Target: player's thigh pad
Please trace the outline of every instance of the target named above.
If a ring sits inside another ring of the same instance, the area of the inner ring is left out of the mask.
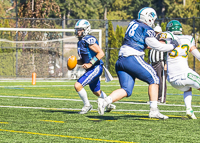
[[[122,71],[118,70],[117,73],[119,80],[121,88],[125,90],[127,93],[128,98],[130,96],[131,96],[135,81],[135,79],[134,78],[124,71]]]
[[[158,76],[157,76],[155,71],[152,66],[146,63],[141,56],[130,56],[128,57],[120,57],[118,61],[119,63],[119,65],[116,65],[120,68],[119,69],[124,71],[130,75],[131,77],[140,79],[141,80],[148,83],[149,84],[159,84],[159,80]]]
[[[188,91],[191,87],[194,88],[199,89],[200,87],[200,77],[196,72],[191,69],[190,68],[187,72],[176,77],[178,78],[178,79],[172,82],[170,82],[173,87],[182,91]]]
[[[136,72],[136,76],[137,74],[136,78],[137,78],[148,83],[149,84],[159,84],[159,79],[155,71],[152,66],[146,63],[143,58],[139,56],[135,56],[135,63],[133,67],[136,67],[136,69],[134,69]]]
[[[171,81],[170,84],[175,88],[181,91],[188,91],[190,88],[191,87],[185,86],[184,87],[183,80],[179,79],[178,79],[174,81]]]
[[[103,66],[102,65],[99,65],[95,66],[96,67],[90,69],[78,79],[78,82],[82,84],[83,87],[87,85],[88,84],[93,84],[95,84],[91,86],[91,85],[90,86],[90,87],[92,91],[96,89],[94,88],[99,88],[100,90],[100,82],[97,81],[99,81],[99,77],[101,76],[103,70]]]
[[[91,91],[96,92],[100,90],[100,82],[99,78],[95,80],[93,80],[93,81],[89,83],[89,88],[90,86]]]

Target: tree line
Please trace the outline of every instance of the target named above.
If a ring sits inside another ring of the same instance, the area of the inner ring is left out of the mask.
[[[158,15],[158,18],[171,17],[181,18],[186,17],[194,17],[192,16],[199,17],[199,0],[140,0],[81,0],[83,1],[75,0],[18,0],[0,0],[0,7],[1,17],[5,18],[9,18],[17,16],[20,18],[54,18],[77,19],[95,19],[122,20],[133,19],[137,18],[138,11],[144,7],[151,7],[155,9]]]
[[[47,19],[51,18],[68,19],[100,19],[109,20],[108,36],[109,60],[109,69],[112,75],[116,77],[115,68],[115,63],[117,59],[119,49],[123,41],[124,36],[125,32],[127,26],[124,27],[117,25],[115,32],[112,24],[112,20],[129,20],[137,18],[138,12],[141,8],[146,7],[151,7],[155,9],[158,15],[158,19],[169,18],[184,18],[199,17],[199,4],[197,0],[185,0],[186,3],[183,3],[183,0],[131,0],[84,0],[80,1],[74,0],[17,0],[0,0],[0,7],[1,17],[6,19],[4,20],[0,19],[0,27],[15,27],[15,21],[9,21],[5,18],[42,18]],[[23,20],[23,27],[27,27],[56,28],[62,28],[57,26],[53,21],[34,20],[34,24],[32,20]],[[184,34],[191,34],[192,28],[192,20],[188,20],[183,23]],[[12,40],[8,33],[2,32],[0,37]],[[12,49],[1,49],[0,53],[4,53],[11,54]],[[162,20],[161,25],[164,32],[167,22],[163,21]],[[5,62],[1,62],[6,64],[4,66],[9,65],[10,61],[8,61],[4,58],[1,59],[6,61]],[[13,68],[12,74],[16,73],[15,72],[15,63],[9,68]],[[15,61],[15,56],[13,56],[14,58],[9,60]],[[145,60],[147,60],[147,54],[145,54]],[[7,71],[5,74],[10,75]],[[198,25],[200,21],[195,24]],[[5,43],[1,43],[1,45]]]

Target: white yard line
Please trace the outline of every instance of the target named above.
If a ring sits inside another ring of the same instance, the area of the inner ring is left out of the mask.
[[[73,99],[59,98],[48,98],[36,97],[32,97],[18,96],[8,96],[0,95],[0,98],[17,98],[32,99],[47,100],[60,100],[75,101],[82,102],[82,100],[77,99]],[[138,104],[149,105],[149,103],[145,103],[131,102],[117,101],[119,102],[115,102],[115,103],[124,104]],[[158,103],[159,106],[184,106],[186,105],[172,104],[160,104]],[[91,102],[97,102],[97,100],[88,100]],[[200,107],[200,106],[194,105],[191,107]]]
[[[51,80],[47,81],[43,80],[38,80],[35,82],[74,82],[74,83],[77,81],[68,80],[64,81],[66,80],[61,81],[63,80],[53,80],[55,81]],[[30,82],[31,84],[32,80],[22,80],[24,81],[20,80],[1,80],[0,83],[3,82]]]
[[[74,82],[74,83],[78,80],[36,80],[36,82],[53,82],[51,83],[56,82]],[[2,82],[30,82],[31,84],[32,80],[32,79],[28,80],[0,80],[0,84]],[[114,81],[110,81],[109,83],[120,83],[116,80],[117,81],[112,80]]]
[[[0,86],[0,87],[5,88],[19,87],[33,87],[31,88],[38,87],[70,87],[75,85],[17,85],[15,86]],[[118,85],[100,85],[103,86],[120,86]],[[137,86],[148,86],[146,85],[134,85]]]
[[[52,108],[38,107],[34,107],[20,106],[8,106],[0,105],[0,108],[11,108],[26,109],[32,109],[47,110],[82,110],[80,109],[66,108]],[[149,112],[149,110],[126,110],[121,109],[117,110],[112,110],[115,111],[120,111],[118,112],[127,111],[142,112]],[[160,110],[160,112],[186,112],[184,111],[176,111],[164,110]],[[93,111],[97,111],[97,109],[92,109]],[[200,112],[200,111],[193,111],[197,113],[198,112]]]

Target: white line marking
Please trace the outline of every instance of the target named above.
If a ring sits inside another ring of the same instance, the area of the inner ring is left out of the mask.
[[[40,99],[47,100],[62,100],[75,101],[83,101],[81,100],[75,99],[71,99],[57,98],[46,98],[34,97],[30,97],[16,96],[6,96],[0,95],[0,99],[1,97],[4,98],[19,98],[32,99],[37,99],[42,100]],[[95,100],[90,100],[90,102],[98,102]]]
[[[159,106],[184,106],[185,108],[185,105],[171,104],[162,104],[158,103]],[[114,102],[117,103],[132,104],[148,104],[149,106],[149,103],[144,103],[130,102]],[[200,106],[193,105],[192,107],[200,107]]]
[[[32,88],[37,87],[71,87],[75,85],[17,85],[15,86],[0,86],[1,87],[7,88],[14,87],[34,87]],[[119,85],[100,85],[103,86],[121,86]],[[149,86],[147,85],[134,85],[137,86]]]
[[[38,107],[34,107],[20,106],[6,106],[0,105],[1,108],[12,108],[27,109],[38,109],[42,110],[40,109],[45,110],[82,110],[80,109],[66,108],[52,108]],[[149,112],[149,110],[125,110],[121,109],[119,110],[112,110],[115,111],[120,111],[118,112],[124,111],[128,111],[143,112]],[[185,111],[174,111],[164,110],[160,110],[160,112],[187,112]],[[97,109],[92,109],[93,111],[97,111]],[[196,112],[200,112],[200,111],[193,111]]]
[[[34,97],[17,96],[6,96],[0,95],[0,98],[18,98],[33,99],[37,99],[42,100],[40,99],[45,100],[62,100],[73,101],[77,101],[82,102],[82,100],[74,99],[57,98],[48,98]],[[149,105],[149,103],[143,103],[131,102],[127,102],[119,101],[114,103],[127,104],[136,104]],[[171,104],[159,104],[157,105],[164,106],[184,106],[186,105]],[[88,100],[91,102],[97,102],[97,100]],[[200,107],[200,106],[194,105],[191,107]]]
[[[17,85],[15,86],[0,86],[1,87],[9,88],[10,87],[34,87],[32,88],[37,87],[62,87],[73,86],[75,85]]]
[[[0,81],[0,83],[3,82],[30,82],[31,84],[32,80],[31,78],[30,80],[26,80],[22,81],[18,80],[20,81],[11,80],[5,81]],[[43,81],[37,80],[37,82],[74,82],[75,83],[77,81],[71,81],[69,80],[65,81],[59,80],[61,81],[54,81],[56,80],[52,81],[53,80],[49,81]]]

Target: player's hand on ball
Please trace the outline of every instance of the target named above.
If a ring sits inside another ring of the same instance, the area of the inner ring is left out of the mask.
[[[69,57],[67,62],[67,66],[69,70],[71,70],[75,68],[77,64],[77,58],[73,55]]]
[[[163,33],[159,33],[156,37],[157,40],[160,40],[160,38],[162,34]]]
[[[92,65],[91,63],[86,63],[88,64],[84,64],[81,66],[85,69],[88,69],[93,66]]]

